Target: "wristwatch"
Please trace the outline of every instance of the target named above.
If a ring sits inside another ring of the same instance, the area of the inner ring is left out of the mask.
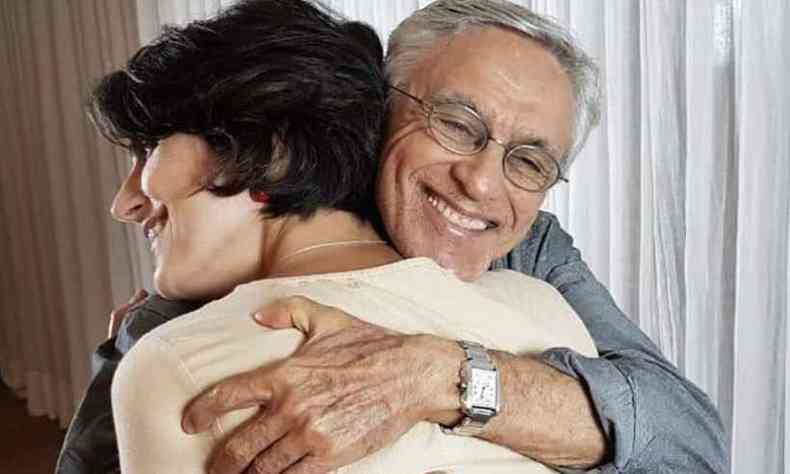
[[[465,341],[458,341],[465,354],[466,358],[462,363],[460,373],[460,390],[461,410],[465,417],[454,427],[443,427],[444,433],[468,436],[474,436],[479,434],[490,419],[497,415],[500,410],[501,400],[501,389],[500,374],[485,347],[478,343]]]

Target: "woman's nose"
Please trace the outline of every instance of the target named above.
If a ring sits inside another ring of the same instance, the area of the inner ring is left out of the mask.
[[[110,211],[113,218],[121,222],[128,223],[142,223],[152,211],[152,204],[150,200],[142,191],[141,182],[142,166],[136,163],[134,167],[121,186],[115,196]]]

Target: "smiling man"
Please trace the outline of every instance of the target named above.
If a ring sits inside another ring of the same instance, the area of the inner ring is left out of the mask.
[[[571,84],[561,64],[537,42],[527,41],[517,33],[495,28],[477,28],[449,38],[427,51],[414,66],[412,75],[395,84],[390,128],[377,186],[379,208],[389,234],[403,255],[431,257],[463,279],[474,280],[489,268],[492,261],[506,254],[523,240],[536,217],[547,191],[560,177],[560,160],[571,145],[574,102]]]
[[[185,411],[184,426],[188,432],[202,431],[224,413],[256,402],[268,406],[266,414],[232,435],[215,451],[210,473],[324,473],[385,447],[386,441],[408,429],[415,412],[459,435],[474,435],[551,465],[587,469],[595,467],[606,473],[677,472],[726,472],[728,459],[727,444],[718,414],[705,394],[679,374],[645,335],[621,313],[604,287],[593,276],[554,217],[539,211],[547,190],[562,178],[599,116],[599,92],[595,67],[562,27],[513,3],[485,0],[439,0],[407,18],[390,37],[387,65],[391,85],[391,119],[377,186],[378,205],[390,238],[404,257],[429,256],[465,280],[473,280],[492,266],[511,268],[545,280],[554,285],[582,318],[596,343],[601,358],[591,359],[564,348],[551,349],[538,357],[522,357],[494,350],[462,351],[455,341],[379,331],[354,318],[353,330],[326,322],[336,320],[337,309],[288,300],[260,312],[259,321],[272,327],[295,327],[307,333],[307,344],[273,371],[260,370],[228,379],[193,401]],[[301,420],[292,429],[303,443],[288,448],[271,437],[270,430],[289,418]],[[402,378],[423,389],[408,393],[388,393],[372,382],[388,376]],[[497,408],[461,390],[460,385],[495,392],[501,403]],[[326,381],[308,391],[288,382],[305,379]],[[497,370],[475,376],[458,369],[471,365]],[[311,364],[318,346],[323,347],[321,365]],[[288,406],[308,407],[303,414],[281,407],[287,398]],[[430,376],[416,369],[431,366]],[[352,426],[356,433],[350,442],[347,433]],[[340,364],[354,354],[354,363]]]

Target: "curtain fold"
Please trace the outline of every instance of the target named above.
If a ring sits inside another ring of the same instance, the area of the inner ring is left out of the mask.
[[[737,7],[735,92],[737,113],[738,167],[738,224],[736,272],[736,296],[734,328],[733,444],[750,448],[734,452],[734,466],[744,472],[747,468],[759,472],[780,472],[786,462],[783,449],[787,433],[785,417],[786,402],[782,377],[786,370],[787,336],[786,325],[788,297],[787,284],[790,273],[788,266],[788,210],[790,206],[790,95],[787,86],[790,75],[790,60],[784,50],[790,42],[790,6],[781,0],[763,1]]]
[[[136,22],[129,2],[63,1],[30,0],[0,2],[2,33],[0,53],[6,66],[0,77],[2,100],[0,138],[4,144],[3,161],[7,168],[0,185],[6,241],[2,301],[0,369],[4,381],[27,399],[29,413],[57,418],[65,426],[88,380],[90,351],[104,336],[109,309],[138,284],[129,271],[139,256],[128,253],[129,234],[107,220],[108,203],[126,167],[119,153],[97,138],[84,113],[85,93],[100,74],[122,63],[137,44]],[[112,270],[125,267],[124,273]]]
[[[790,472],[787,408],[790,404],[790,352],[788,346],[790,275],[790,83],[790,7],[782,0],[743,3],[739,0],[524,0],[516,2],[554,17],[571,28],[602,69],[606,97],[602,122],[570,171],[570,184],[560,184],[549,194],[545,208],[556,213],[599,278],[607,285],[622,308],[687,376],[708,392],[719,408],[732,441],[733,472]],[[0,369],[3,379],[27,396],[31,413],[59,417],[64,424],[88,377],[88,354],[103,335],[108,310],[142,284],[150,288],[151,262],[138,231],[111,222],[106,210],[128,162],[93,133],[81,108],[85,93],[96,77],[122,63],[138,45],[155,37],[162,25],[211,16],[235,0],[67,0],[0,1],[0,61],[9,66],[0,75],[0,130],[6,167],[0,175],[0,237],[7,243],[0,251],[6,271],[0,273]],[[355,19],[370,22],[385,39],[400,21],[429,0],[326,0],[329,6]]]
[[[688,315],[700,315],[687,318],[684,346],[686,375],[706,387],[711,396],[718,401],[725,424],[730,425],[732,416],[733,352],[733,318],[735,303],[736,240],[737,218],[737,189],[738,185],[734,90],[733,5],[729,0],[718,0],[714,2],[688,2],[687,7],[686,67],[688,76],[694,79],[687,81],[685,96],[687,101],[686,120],[688,131],[686,145],[689,158],[686,168],[686,214],[687,236],[685,244],[686,262],[685,272]]]

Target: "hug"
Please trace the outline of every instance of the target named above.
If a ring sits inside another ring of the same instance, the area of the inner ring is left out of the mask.
[[[108,140],[131,151],[134,165],[113,201],[112,217],[144,231],[156,259],[156,293],[131,305],[113,337],[98,349],[96,373],[64,443],[57,472],[202,473],[292,473],[568,472],[569,468],[605,472],[649,472],[656,465],[668,472],[724,472],[728,459],[720,419],[707,396],[677,372],[647,337],[624,316],[581,259],[555,218],[539,210],[549,190],[563,179],[599,118],[601,94],[597,67],[562,26],[505,0],[438,0],[404,20],[390,37],[386,53],[372,28],[345,19],[316,2],[297,0],[246,0],[210,19],[168,29],[95,87],[89,110],[96,127]]]

